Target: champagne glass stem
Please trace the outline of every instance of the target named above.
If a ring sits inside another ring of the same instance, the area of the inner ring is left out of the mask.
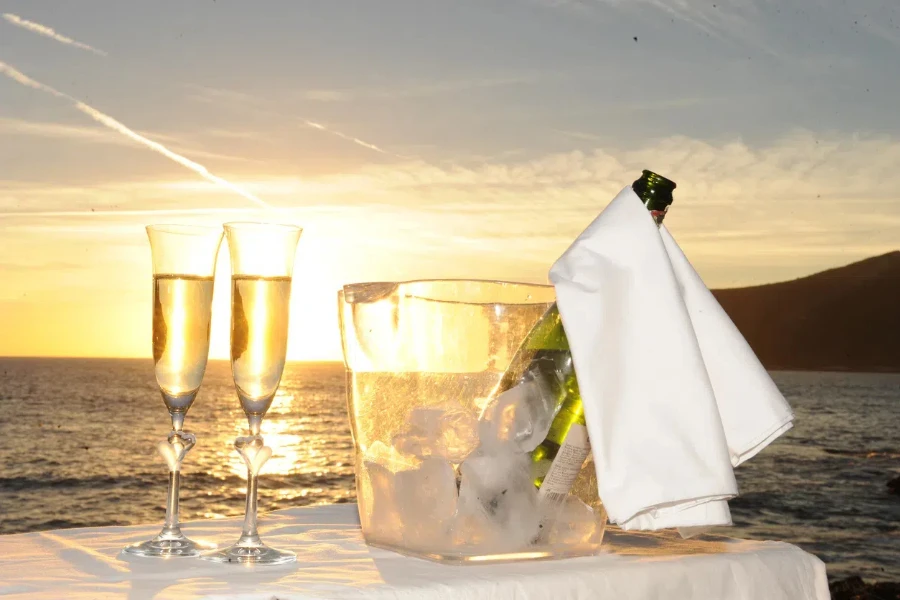
[[[180,484],[181,484],[180,469],[186,450],[179,458],[175,464],[169,464],[169,477],[166,508],[166,514],[163,533],[168,533],[180,535],[179,516]],[[169,436],[168,442],[178,456],[181,449],[178,445],[181,440],[176,436],[183,431],[184,413],[170,412],[173,430]]]
[[[181,466],[186,455],[196,443],[196,436],[181,429],[181,421],[176,421],[173,416],[173,430],[169,435],[166,441],[160,443],[159,448],[167,463],[169,470],[169,476],[166,506],[166,516],[161,536],[181,536],[179,521],[179,511],[181,476]]]
[[[257,517],[258,511],[258,474],[254,474],[252,470],[248,469],[248,476],[246,505],[244,521],[240,543],[251,543],[256,544],[260,543],[257,527],[258,521]]]
[[[179,519],[179,504],[180,484],[181,480],[180,475],[180,470],[170,470],[169,474],[168,495],[167,500],[164,533],[171,534],[180,534]]]
[[[184,536],[180,528],[179,517],[179,503],[181,476],[181,467],[184,457],[196,442],[196,437],[192,434],[182,431],[173,430],[165,441],[161,441],[157,447],[160,453],[167,462],[169,473],[166,506],[166,514],[163,528],[157,536],[149,541],[127,547],[124,552],[141,556],[196,556],[209,545],[190,540]]]
[[[171,423],[172,421],[173,432],[180,432],[183,430],[183,426],[185,415],[185,413],[181,412],[170,412]]]

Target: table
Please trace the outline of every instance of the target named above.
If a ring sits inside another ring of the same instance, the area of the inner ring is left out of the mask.
[[[470,600],[603,599],[622,600],[655,599],[666,600],[829,600],[824,563],[793,545],[776,542],[740,541],[722,537],[682,540],[672,532],[645,534],[609,532],[605,551],[595,556],[575,559],[472,566],[445,566],[365,546],[361,535],[355,504],[287,509],[262,515],[262,538],[272,545],[297,551],[298,563],[274,567],[223,565],[192,559],[163,560],[121,556],[122,546],[153,536],[160,526],[85,528],[0,536],[0,596],[33,600],[54,599],[144,599],[148,598],[272,600],[343,599],[422,600],[451,599]],[[231,542],[239,535],[240,519],[223,519],[187,523],[183,528],[187,535],[223,544]]]

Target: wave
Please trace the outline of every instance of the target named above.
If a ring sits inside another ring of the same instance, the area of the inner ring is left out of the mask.
[[[49,474],[33,476],[15,477],[0,477],[0,489],[8,492],[47,489],[76,489],[80,488],[97,489],[128,488],[154,488],[164,485],[165,476],[161,471],[131,474],[124,476],[96,475],[77,478],[53,476]],[[345,487],[355,479],[352,475],[298,473],[285,475],[271,474],[264,474],[260,481],[260,488],[299,488]],[[200,487],[207,489],[214,486],[237,486],[242,487],[247,484],[245,479],[236,475],[218,476],[209,473],[200,472],[187,474],[182,480],[182,485],[187,488]]]
[[[893,450],[864,450],[860,451],[846,450],[831,448],[822,448],[825,453],[833,455],[867,459],[879,458],[896,459],[900,459],[900,452]]]

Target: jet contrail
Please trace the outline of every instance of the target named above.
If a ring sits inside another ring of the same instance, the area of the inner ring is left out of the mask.
[[[196,85],[192,88],[201,92],[198,97],[201,101],[213,103],[209,96],[224,97],[241,104],[249,110],[257,114],[267,116],[275,116],[285,120],[296,120],[308,127],[340,138],[370,150],[383,154],[405,159],[412,159],[417,157],[408,156],[389,151],[369,142],[328,127],[320,123],[303,118],[298,118],[294,116],[266,109],[262,109],[252,105],[244,94]]]
[[[107,56],[106,52],[98,49],[86,44],[82,43],[60,34],[51,28],[22,18],[16,15],[6,12],[3,16],[5,20],[14,25],[65,44],[89,51],[102,56]]]
[[[0,61],[0,72],[8,77],[21,84],[50,94],[73,103],[76,109],[82,112],[101,124],[163,155],[177,163],[193,171],[205,179],[230,190],[260,206],[270,208],[265,201],[224,179],[209,172],[205,167],[170,150],[164,146],[137,133],[116,120],[73,97],[57,90],[50,86],[32,79],[6,63]]]
[[[308,127],[331,134],[351,142],[365,148],[384,154],[406,159],[411,157],[401,155],[387,151],[375,145],[360,139],[329,128],[319,123],[305,119],[300,120]]]

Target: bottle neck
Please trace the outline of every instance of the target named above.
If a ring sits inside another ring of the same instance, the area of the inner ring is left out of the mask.
[[[648,170],[644,170],[641,177],[632,184],[632,189],[645,205],[659,228],[673,200],[672,193],[676,186],[674,182]]]

